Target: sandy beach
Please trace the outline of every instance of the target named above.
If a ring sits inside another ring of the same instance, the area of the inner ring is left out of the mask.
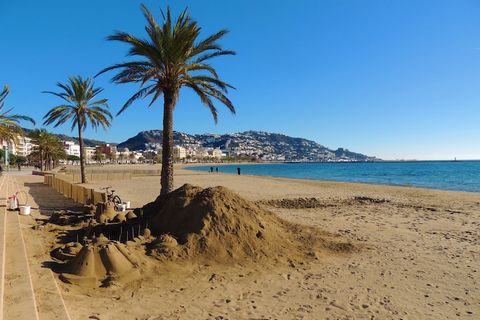
[[[203,187],[224,186],[288,221],[312,227],[334,234],[354,245],[356,249],[352,252],[337,254],[324,254],[312,262],[282,266],[269,266],[241,263],[231,265],[158,263],[152,258],[142,271],[141,278],[124,286],[90,288],[64,283],[54,271],[53,275],[71,319],[477,319],[480,315],[480,222],[479,218],[480,196],[474,193],[452,192],[413,188],[347,183],[297,180],[197,172],[176,168],[175,177],[176,188],[186,183]],[[49,252],[60,245],[58,239],[63,229],[44,222],[56,207],[75,207],[75,203],[54,192],[42,183],[42,177],[23,176],[15,178],[19,185],[24,185],[36,203],[31,217],[20,217],[37,302],[48,301],[49,292],[37,284],[43,279],[42,272],[50,271],[52,260]],[[90,183],[99,186],[112,185],[123,199],[132,202],[132,206],[138,207],[154,200],[160,191],[159,175],[122,181],[96,181]],[[39,314],[48,314],[47,309],[52,307],[38,303]]]

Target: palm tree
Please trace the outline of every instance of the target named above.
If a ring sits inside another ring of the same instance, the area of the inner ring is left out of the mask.
[[[38,160],[40,164],[41,170],[51,170],[59,160],[62,160],[67,158],[66,152],[63,145],[58,137],[48,132],[44,129],[37,129],[32,131],[30,135],[35,146],[33,151],[30,157]]]
[[[70,120],[72,124],[71,128],[72,132],[77,127],[80,150],[81,183],[86,183],[85,166],[85,155],[83,137],[83,133],[86,128],[88,123],[96,130],[100,125],[105,129],[109,127],[112,116],[108,109],[107,99],[93,101],[99,93],[103,92],[103,88],[94,88],[94,81],[90,78],[85,79],[80,76],[73,76],[68,79],[68,84],[57,83],[57,86],[63,90],[58,93],[49,91],[43,92],[57,96],[67,103],[52,108],[44,117],[44,125],[55,123],[54,127],[61,125]]]
[[[104,155],[101,151],[100,149],[96,148],[94,158],[94,160],[100,163],[101,164],[102,164],[102,160],[104,156]]]
[[[160,26],[146,6],[142,5],[142,10],[147,22],[146,28],[148,39],[141,39],[124,32],[117,32],[107,38],[111,41],[118,41],[129,45],[128,56],[135,56],[137,60],[117,64],[102,70],[99,74],[114,70],[119,70],[117,74],[112,78],[112,82],[120,84],[125,83],[136,82],[140,84],[140,90],[127,100],[117,115],[123,112],[137,99],[152,97],[149,106],[153,105],[163,94],[163,136],[161,185],[161,194],[166,194],[173,190],[173,112],[182,87],[189,88],[198,95],[201,101],[211,112],[216,123],[219,116],[212,97],[224,105],[234,114],[235,109],[232,103],[226,96],[227,88],[234,88],[220,79],[215,69],[207,63],[210,59],[225,55],[234,55],[233,51],[223,50],[218,42],[228,31],[224,29],[203,39],[199,39],[201,29],[195,21],[191,19],[185,9],[173,23],[169,7],[165,15],[162,10],[163,22]]]
[[[23,130],[20,125],[20,121],[23,120],[31,122],[33,125],[35,122],[32,118],[23,115],[11,114],[12,108],[8,109],[5,111],[2,109],[5,107],[4,102],[6,98],[9,93],[9,88],[6,84],[0,93],[0,141],[4,141],[8,143],[16,143],[19,135],[23,135]]]

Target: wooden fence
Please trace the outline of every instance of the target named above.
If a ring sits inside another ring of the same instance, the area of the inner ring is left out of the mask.
[[[65,197],[70,198],[79,203],[88,205],[106,201],[106,193],[104,192],[98,191],[92,188],[85,187],[76,183],[71,181],[69,175],[60,175],[48,174],[44,176],[44,183],[52,187],[56,191],[63,194]]]
[[[86,177],[88,181],[101,181],[124,180],[130,180],[134,177],[147,176],[160,176],[161,170],[106,170],[96,169],[98,170],[87,170]],[[77,170],[65,170],[65,175],[69,177],[70,181],[76,182],[80,182],[81,180],[80,172]]]

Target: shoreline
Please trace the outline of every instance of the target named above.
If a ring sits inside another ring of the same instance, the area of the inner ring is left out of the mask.
[[[474,194],[479,194],[479,191],[470,191],[450,189],[446,189],[430,187],[418,186],[406,184],[396,184],[376,182],[355,181],[335,180],[324,179],[308,178],[303,178],[281,177],[278,176],[264,175],[246,174],[242,173],[242,176],[258,177],[262,177],[274,179],[283,179],[295,181],[302,181],[330,183],[339,183],[350,184],[376,186],[394,187],[401,188],[409,188],[423,190],[429,190],[438,191],[459,193]],[[211,172],[194,169],[191,167],[203,167],[207,168],[213,166],[213,167],[217,166],[238,165],[245,165],[245,163],[222,164],[220,162],[219,164],[205,165],[194,165],[176,164],[179,166],[178,169],[191,171],[196,172],[204,172],[208,174]],[[248,165],[262,165],[275,164],[273,163],[248,163]],[[236,173],[220,172],[213,174],[220,174],[231,175],[236,176]],[[275,163],[276,164],[288,164],[286,163]]]

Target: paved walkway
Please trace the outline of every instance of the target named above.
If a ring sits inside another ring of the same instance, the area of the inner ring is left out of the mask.
[[[0,310],[1,318],[7,320],[14,320],[61,319],[70,320],[61,293],[51,270],[42,266],[40,261],[49,257],[42,257],[43,251],[40,243],[31,237],[24,237],[26,228],[30,228],[33,222],[33,217],[19,216],[17,211],[7,211],[6,202],[9,196],[20,190],[30,191],[15,178],[26,173],[11,173],[3,175],[0,179],[0,232]],[[28,204],[35,206],[34,202]]]

